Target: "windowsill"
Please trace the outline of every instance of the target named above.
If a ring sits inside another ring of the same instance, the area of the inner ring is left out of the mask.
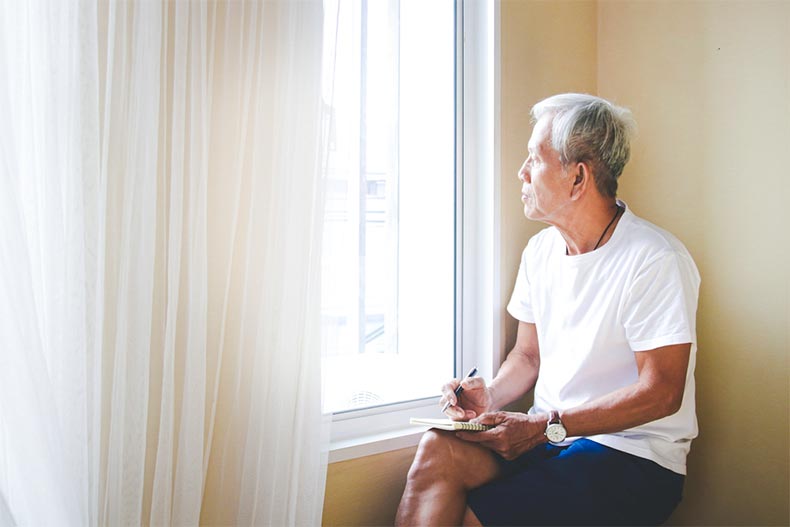
[[[383,408],[371,408],[333,416],[329,454],[329,462],[333,463],[416,446],[427,427],[410,425],[409,421],[411,417],[436,418],[443,417],[438,403],[439,395],[428,398],[402,403]]]
[[[406,426],[402,428],[380,433],[371,434],[351,439],[334,441],[330,442],[329,464],[373,455],[416,446],[428,427]]]

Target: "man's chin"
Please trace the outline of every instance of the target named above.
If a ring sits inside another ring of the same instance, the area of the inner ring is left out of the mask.
[[[527,204],[525,204],[523,208],[523,212],[525,217],[528,219],[532,220],[536,220],[538,219],[538,215],[536,210],[532,207],[531,207]]]
[[[526,206],[524,209],[524,216],[529,220],[544,223],[548,225],[552,225],[553,224],[547,221],[545,215],[541,214],[540,212],[533,209],[528,209]]]

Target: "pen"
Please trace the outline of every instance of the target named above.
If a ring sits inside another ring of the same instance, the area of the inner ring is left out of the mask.
[[[469,372],[465,378],[470,378],[476,375],[477,371],[477,367],[473,367]],[[459,382],[459,385],[454,391],[456,398],[464,391]],[[442,409],[442,414],[449,408],[450,404],[449,398],[445,404]]]

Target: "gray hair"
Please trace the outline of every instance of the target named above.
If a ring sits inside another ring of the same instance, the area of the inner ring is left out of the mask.
[[[562,164],[566,166],[573,163],[584,162],[591,165],[597,190],[605,197],[616,197],[618,179],[630,156],[630,140],[636,129],[636,124],[629,109],[617,106],[606,100],[591,95],[568,93],[553,96],[543,100],[534,105],[531,111],[532,118],[536,121],[547,115],[552,115],[551,144],[559,153]]]

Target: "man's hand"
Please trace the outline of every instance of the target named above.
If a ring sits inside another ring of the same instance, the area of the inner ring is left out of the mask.
[[[443,395],[440,401],[442,405],[449,400],[452,406],[448,407],[445,413],[450,419],[461,421],[467,421],[491,410],[492,399],[490,388],[486,386],[485,381],[479,377],[471,377],[459,382],[456,378],[443,386],[441,391]],[[457,398],[454,392],[459,385],[463,388],[463,392]]]
[[[455,435],[462,440],[479,443],[507,460],[512,460],[542,443],[546,442],[545,432],[547,419],[546,415],[531,415],[514,412],[494,412],[480,415],[474,422],[496,426],[492,429],[484,432],[459,432]]]

